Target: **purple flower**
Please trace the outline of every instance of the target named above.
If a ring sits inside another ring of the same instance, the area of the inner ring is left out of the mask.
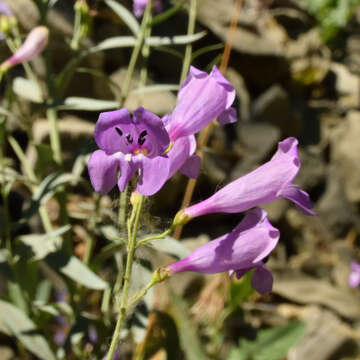
[[[352,288],[358,287],[360,284],[360,265],[358,262],[354,261],[351,264],[351,271],[348,280],[349,286]]]
[[[131,177],[138,171],[138,178],[137,191],[145,196],[149,196],[157,192],[163,185],[168,178],[170,162],[164,153],[169,145],[169,137],[161,118],[140,107],[133,112],[133,117],[130,116],[128,109],[124,108],[119,110],[101,113],[95,127],[94,139],[101,150],[94,151],[89,160],[88,167],[91,183],[96,191],[104,194],[110,191],[117,182],[120,192],[124,190]],[[120,177],[117,176],[120,168]]]
[[[7,3],[4,1],[2,1],[0,0],[0,16],[3,15],[7,17],[9,17],[13,16],[13,14]]]
[[[210,74],[201,71],[192,66],[190,69],[190,74],[184,82],[181,87],[178,94],[178,102],[171,116],[169,123],[169,135],[172,142],[184,136],[188,136],[197,133],[216,117],[221,124],[231,123],[236,121],[236,111],[231,106],[235,98],[235,92],[234,88],[231,84],[221,73],[215,65]]]
[[[11,10],[6,2],[0,0],[0,26],[1,30],[2,30],[0,33],[0,40],[2,40],[6,37],[2,31],[4,31],[6,32],[9,28],[9,21],[3,17],[8,18],[13,16],[13,14]]]
[[[26,39],[22,45],[15,53],[15,54],[8,59],[0,65],[0,71],[6,71],[10,68],[18,64],[32,60],[36,57],[43,51],[47,44],[49,36],[49,30],[44,26],[38,26],[31,31]]]
[[[301,210],[310,215],[316,214],[311,210],[312,206],[307,193],[302,190],[292,182],[300,168],[300,161],[297,149],[298,141],[294,138],[288,138],[278,143],[278,149],[271,160],[256,169],[248,174],[232,182],[217,192],[209,198],[199,203],[184,209],[179,212],[175,220],[183,223],[192,218],[206,214],[219,212],[230,213],[235,213],[244,211],[256,206],[282,198],[287,198],[296,204]]]
[[[233,231],[210,242],[198,248],[186,257],[166,267],[167,271],[171,274],[187,271],[191,271],[203,273],[210,273],[229,272],[230,277],[234,272],[239,279],[250,270],[254,269],[251,280],[252,287],[257,291],[262,294],[270,292],[272,288],[273,280],[271,272],[263,264],[262,260],[267,257],[276,246],[280,236],[280,232],[270,224],[265,210],[257,208],[250,211],[241,222]]]
[[[196,178],[198,175],[200,170],[201,160],[199,156],[195,154],[197,143],[194,135],[189,135],[191,136],[182,137],[175,141],[171,149],[168,154],[169,162],[170,162],[169,169],[168,179],[172,177],[178,170],[184,175],[190,178]]]
[[[140,18],[144,12],[149,0],[134,0],[133,3],[133,12],[136,17]],[[153,3],[154,8],[156,13],[158,13],[162,12],[162,0],[154,0]]]

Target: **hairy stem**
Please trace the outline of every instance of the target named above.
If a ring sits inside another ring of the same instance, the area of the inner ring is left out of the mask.
[[[128,295],[135,252],[136,250],[136,239],[139,226],[140,222],[140,217],[142,210],[145,198],[141,196],[139,203],[134,205],[131,216],[128,222],[128,243],[127,247],[128,251],[127,258],[125,273],[123,279],[123,286],[121,298],[120,303],[119,313],[116,325],[113,335],[109,351],[107,355],[106,360],[112,360],[113,356],[118,344],[120,331],[124,321],[126,314],[128,306]]]

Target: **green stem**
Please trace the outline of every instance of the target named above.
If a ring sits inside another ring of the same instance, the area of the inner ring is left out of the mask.
[[[100,197],[97,193],[93,196],[95,197],[95,202],[94,200],[95,206],[94,211],[92,212],[89,223],[89,229],[90,233],[88,237],[87,238],[85,252],[83,262],[87,265],[89,264],[93,249],[95,244],[94,233],[96,226],[96,220],[98,215],[100,204]]]
[[[148,242],[153,240],[162,239],[169,235],[173,230],[173,228],[170,228],[168,229],[162,233],[157,235],[152,236],[141,240],[137,243],[136,248],[137,248],[143,245]]]
[[[118,344],[120,331],[125,318],[128,305],[128,295],[133,264],[136,247],[136,239],[140,221],[140,217],[142,210],[145,198],[141,195],[140,202],[133,207],[132,213],[130,218],[128,222],[128,233],[129,237],[128,242],[128,250],[126,266],[125,273],[123,279],[123,286],[119,312],[118,318],[112,339],[109,351],[107,355],[106,360],[112,360],[115,351]],[[132,229],[132,223],[134,224]]]
[[[120,195],[120,198],[118,214],[118,219],[119,227],[121,228],[125,226],[126,222],[127,205],[127,201],[129,188],[128,184],[125,188],[124,193],[123,191]]]
[[[187,35],[193,35],[195,30],[196,19],[197,7],[197,0],[191,0],[189,12],[189,20],[188,24]],[[189,68],[191,63],[192,55],[192,46],[193,45],[189,44],[186,46],[183,65],[180,80],[180,85],[184,81],[188,73]]]
[[[141,25],[140,32],[135,46],[132,53],[126,75],[124,81],[121,97],[121,104],[123,104],[127,97],[129,92],[131,80],[135,67],[138,58],[142,48],[145,38],[148,25],[151,18],[152,0],[148,2],[148,3],[144,12],[143,19]]]
[[[49,124],[50,132],[50,142],[53,153],[53,157],[55,162],[59,165],[61,166],[62,164],[62,160],[61,145],[57,121],[57,111],[53,108],[49,108],[46,113]]]
[[[146,85],[148,74],[148,61],[150,54],[150,46],[145,43],[142,49],[143,64],[141,69],[140,76],[140,86],[138,87],[142,87]],[[152,29],[149,25],[145,31],[145,38],[150,38]],[[149,16],[148,22],[151,23],[152,19],[152,17],[151,12]]]

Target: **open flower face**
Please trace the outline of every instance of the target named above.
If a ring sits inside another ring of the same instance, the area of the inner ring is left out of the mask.
[[[248,213],[243,220],[233,231],[214,240],[196,249],[187,257],[167,266],[167,270],[172,274],[180,272],[189,271],[204,273],[210,273],[229,272],[230,276],[235,273],[238,278],[244,275],[249,271],[254,269],[251,282],[254,289],[263,294],[271,291],[273,280],[270,272],[261,261],[268,256],[277,244],[280,234],[278,230],[272,226],[267,217],[266,211],[260,208],[256,208]]]
[[[96,191],[104,194],[111,190],[117,182],[120,192],[124,190],[128,182],[137,170],[139,175],[137,189],[141,194],[149,196],[157,192],[167,180],[169,171],[169,161],[164,153],[169,145],[169,137],[161,119],[144,108],[140,107],[134,111],[132,118],[126,108],[110,112],[101,113],[95,127],[95,140],[100,149],[94,152],[90,158],[88,166],[91,183]],[[120,169],[120,177],[117,176]]]

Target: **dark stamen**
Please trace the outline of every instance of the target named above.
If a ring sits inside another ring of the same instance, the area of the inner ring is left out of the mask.
[[[122,136],[123,134],[123,132],[117,127],[115,127],[115,129],[119,136]]]
[[[145,130],[141,132],[138,139],[138,143],[139,145],[143,145],[146,139],[145,138],[146,134],[147,136],[147,131]]]
[[[133,143],[133,139],[131,135],[132,134],[130,134],[126,135],[127,142],[128,141],[131,145]]]

